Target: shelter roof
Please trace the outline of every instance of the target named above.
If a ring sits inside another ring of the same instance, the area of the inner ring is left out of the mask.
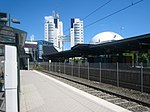
[[[111,42],[103,43],[94,45],[92,44],[78,44],[71,48],[71,50],[64,51],[56,53],[43,55],[45,57],[50,58],[48,59],[55,58],[65,58],[78,57],[92,55],[94,56],[95,55],[113,54],[127,52],[134,51],[138,51],[142,52],[150,50],[150,33],[148,34],[146,34],[132,37],[124,39]]]

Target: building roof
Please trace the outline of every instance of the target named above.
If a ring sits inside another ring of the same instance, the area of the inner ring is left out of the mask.
[[[78,57],[92,55],[94,56],[95,55],[113,54],[115,54],[120,53],[133,51],[148,52],[146,51],[150,50],[150,33],[148,34],[147,34],[136,36],[129,38],[124,39],[111,42],[103,43],[94,45],[92,44],[78,44],[71,48],[71,50],[59,52],[57,53],[42,55],[45,57],[50,58],[48,59],[57,58],[65,58]]]
[[[123,37],[116,33],[112,32],[104,32],[100,33],[96,35],[92,38],[90,43],[92,44],[96,44],[109,42],[118,40],[123,39],[125,39]]]
[[[19,45],[24,46],[25,41],[27,33],[28,32],[26,32],[22,30],[7,26],[0,26],[0,44],[4,44],[15,45]]]
[[[43,45],[43,54],[46,54],[44,55],[49,54],[58,53],[58,52],[55,48],[54,46],[47,45]]]
[[[150,48],[150,34],[146,34],[142,35],[133,37],[120,40],[112,42],[105,43],[99,44],[95,46],[93,46],[89,49],[91,49],[91,51],[95,52],[95,54],[114,54],[122,52],[137,51],[144,51],[142,52],[149,50]]]

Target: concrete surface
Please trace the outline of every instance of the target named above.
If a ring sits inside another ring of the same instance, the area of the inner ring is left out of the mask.
[[[21,112],[129,112],[129,111],[121,107],[115,105],[111,103],[97,97],[89,94],[73,87],[68,85],[53,78],[45,75],[42,73],[35,71],[21,71],[21,102]]]

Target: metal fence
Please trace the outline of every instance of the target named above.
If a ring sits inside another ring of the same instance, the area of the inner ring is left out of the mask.
[[[150,93],[150,68],[144,68],[142,63],[140,66],[134,66],[134,68],[131,64],[123,63],[82,63],[58,63],[60,62],[50,63],[43,62],[38,64],[45,70],[54,72],[61,73],[78,77],[93,81],[105,83],[115,85],[115,86],[128,88],[136,90],[143,92],[147,92]]]

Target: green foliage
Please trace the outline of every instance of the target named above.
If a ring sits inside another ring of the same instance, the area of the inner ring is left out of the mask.
[[[140,53],[138,58],[139,62],[146,62],[150,60],[150,53]]]
[[[36,70],[37,70],[41,71],[44,70],[43,67],[37,64],[34,66],[35,71]]]

